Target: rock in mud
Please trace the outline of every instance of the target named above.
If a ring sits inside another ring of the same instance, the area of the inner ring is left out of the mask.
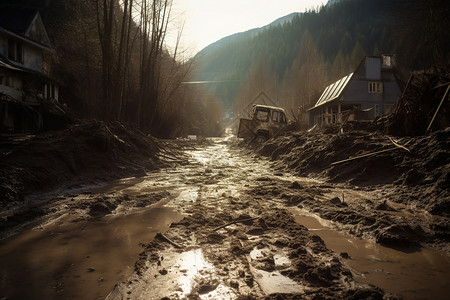
[[[201,286],[198,290],[198,294],[202,295],[203,294],[207,294],[213,291],[218,287],[218,283],[214,283],[216,284],[205,284]]]
[[[259,236],[264,234],[264,229],[261,227],[253,227],[247,231],[246,234],[248,235]]]
[[[208,242],[213,244],[215,243],[219,243],[225,239],[225,236],[221,234],[216,233],[212,233],[207,236],[207,238]]]
[[[304,188],[298,181],[294,181],[290,186],[291,189],[304,189]]]
[[[385,228],[381,229],[376,236],[376,242],[383,245],[397,247],[408,247],[417,245],[416,238],[414,231],[409,225],[399,225],[395,224]]]

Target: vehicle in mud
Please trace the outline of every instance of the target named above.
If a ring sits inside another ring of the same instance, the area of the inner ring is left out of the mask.
[[[255,141],[259,143],[263,143],[271,137],[275,135],[287,126],[287,120],[284,108],[262,105],[254,105],[251,115],[251,119],[241,118],[239,122],[238,137],[251,141]]]

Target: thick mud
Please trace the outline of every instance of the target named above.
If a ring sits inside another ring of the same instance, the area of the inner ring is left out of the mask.
[[[0,242],[0,263],[2,267],[1,294],[4,299],[59,299],[63,298],[82,299],[93,299],[104,298],[117,282],[125,281],[134,271],[134,263],[142,248],[139,243],[143,241],[153,239],[158,232],[167,230],[170,223],[180,219],[181,215],[168,208],[163,207],[149,208],[142,212],[125,215],[107,217],[100,221],[81,222],[67,217],[58,219],[55,223],[28,230],[21,234]]]
[[[184,145],[184,156],[175,158],[169,153],[163,154],[172,158],[172,167],[150,172],[143,176],[124,179],[105,186],[90,187],[82,186],[65,191],[35,196],[28,201],[35,203],[30,217],[17,210],[9,213],[19,219],[2,230],[3,239],[0,243],[0,299],[63,299],[70,298],[101,299],[362,299],[444,299],[449,292],[450,263],[446,245],[447,217],[431,215],[426,209],[388,200],[385,196],[392,193],[392,186],[379,186],[373,189],[326,182],[320,178],[299,177],[296,173],[240,149],[231,136],[196,145]]]
[[[435,250],[427,248],[404,248],[400,250],[386,247],[369,240],[362,239],[351,236],[335,229],[332,222],[322,219],[316,215],[301,209],[294,208],[290,211],[294,214],[297,223],[304,225],[313,233],[321,237],[324,241],[327,247],[340,255],[351,270],[356,281],[363,283],[372,284],[382,288],[386,291],[394,294],[401,295],[407,299],[444,299],[448,296],[449,286],[448,273],[450,269],[450,260],[448,256]]]

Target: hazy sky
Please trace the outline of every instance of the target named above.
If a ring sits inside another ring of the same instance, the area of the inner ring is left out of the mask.
[[[184,21],[184,27],[182,41],[182,48],[186,50],[188,55],[193,55],[208,45],[222,38],[232,34],[263,26],[268,24],[280,17],[287,15],[293,12],[300,12],[326,4],[327,0],[174,0],[174,5],[172,15],[173,20],[172,25],[174,26],[169,34],[168,44],[174,44],[176,33],[176,28],[180,28]]]

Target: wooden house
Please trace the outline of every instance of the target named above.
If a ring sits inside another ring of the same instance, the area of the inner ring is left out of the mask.
[[[42,105],[43,101],[52,102],[58,101],[58,87],[54,82],[44,75],[44,53],[52,51],[50,42],[39,12],[33,9],[4,5],[0,9],[0,118],[1,132],[28,132],[42,129],[43,124],[42,115]]]
[[[366,56],[361,62],[353,73],[347,75],[326,87],[314,107],[309,109],[309,126],[317,125],[324,126],[331,124],[340,123],[350,120],[372,120],[379,116],[391,113],[397,100],[401,95],[401,90],[395,68],[394,56],[388,55],[380,56]]]

